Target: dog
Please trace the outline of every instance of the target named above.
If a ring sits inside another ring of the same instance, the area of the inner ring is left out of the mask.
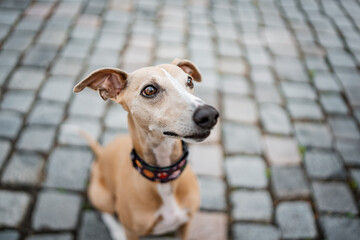
[[[137,240],[140,236],[151,235],[159,235],[178,230],[182,239],[187,239],[189,226],[192,217],[199,208],[200,203],[199,188],[196,176],[187,161],[188,152],[186,142],[200,142],[206,139],[217,122],[219,114],[216,109],[193,95],[194,81],[199,82],[203,79],[198,69],[191,61],[184,59],[175,59],[169,64],[165,64],[139,69],[129,74],[122,70],[115,68],[102,68],[93,72],[74,87],[73,91],[77,93],[88,87],[99,92],[103,100],[109,99],[121,105],[128,114],[129,135],[118,137],[105,146],[101,146],[94,140],[86,137],[96,157],[91,169],[90,183],[88,189],[88,196],[93,206],[102,212],[109,214],[104,216],[105,222],[110,222],[109,216],[117,215],[119,221],[123,227],[127,240]],[[113,238],[122,234],[112,233]]]

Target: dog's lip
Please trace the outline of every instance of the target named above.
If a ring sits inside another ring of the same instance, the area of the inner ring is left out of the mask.
[[[201,141],[202,140],[206,138],[210,135],[211,131],[209,130],[208,130],[201,133],[196,133],[191,135],[181,136],[178,134],[174,132],[168,131],[163,132],[163,134],[168,136],[175,137],[180,137],[186,139],[193,139]]]

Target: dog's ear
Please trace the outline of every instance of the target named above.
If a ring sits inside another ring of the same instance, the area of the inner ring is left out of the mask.
[[[109,98],[116,98],[120,93],[126,86],[126,81],[128,74],[120,69],[112,68],[103,68],[95,71],[89,74],[86,78],[81,81],[74,87],[73,92],[77,93],[81,91],[86,87],[90,88],[97,91],[98,90],[101,97],[105,100]]]
[[[202,78],[200,72],[197,68],[191,61],[184,59],[179,59],[175,58],[171,63],[172,64],[174,64],[181,68],[184,72],[191,76],[195,81],[200,82],[201,82]]]

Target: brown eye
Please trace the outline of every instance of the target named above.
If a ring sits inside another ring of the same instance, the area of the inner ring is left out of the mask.
[[[142,90],[141,95],[145,97],[154,97],[157,92],[156,86],[155,88],[153,85],[149,85],[147,86]]]
[[[187,86],[188,86],[192,89],[194,86],[192,78],[189,76],[187,80]]]

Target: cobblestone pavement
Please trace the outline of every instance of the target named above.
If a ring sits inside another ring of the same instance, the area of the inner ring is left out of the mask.
[[[191,230],[191,239],[227,239],[256,240],[301,239],[354,240],[360,237],[359,207],[360,203],[360,0],[150,0],[16,0],[0,0],[0,239],[43,240],[51,239],[66,240],[111,239],[98,214],[88,202],[85,191],[88,181],[89,167],[93,157],[83,140],[70,134],[65,124],[69,123],[81,126],[102,142],[108,142],[115,134],[127,132],[126,115],[119,105],[101,101],[96,92],[86,91],[78,95],[72,94],[72,86],[86,74],[100,67],[120,67],[128,72],[141,67],[172,61],[174,57],[191,59],[202,70],[204,82],[196,85],[196,94],[217,107],[223,116],[207,143],[191,146],[191,162],[199,177],[202,198],[201,211],[196,217]],[[161,239],[176,239],[171,235]]]

